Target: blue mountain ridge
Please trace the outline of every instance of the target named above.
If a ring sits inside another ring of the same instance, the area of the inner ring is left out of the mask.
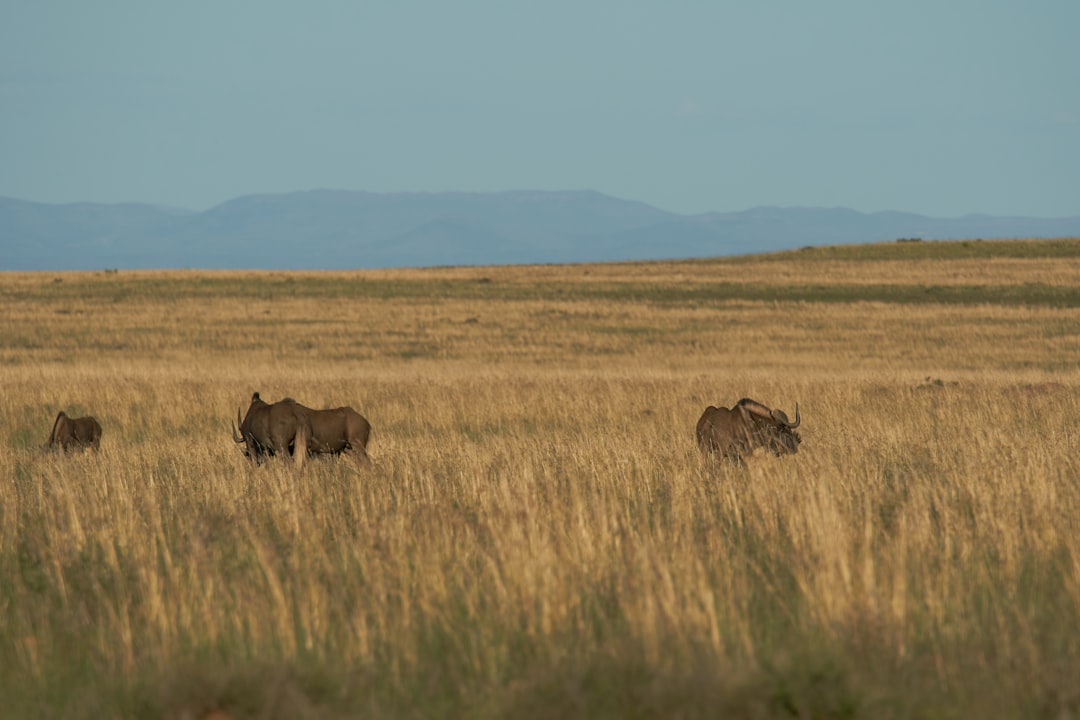
[[[878,242],[910,237],[930,239],[1018,238],[1080,236],[1080,217],[1038,218],[971,215],[955,218],[936,218],[894,211],[863,213],[844,208],[758,207],[739,212],[682,215],[592,191],[520,191],[489,193],[383,193],[319,190],[304,192],[239,197],[202,212],[140,204],[45,204],[0,197],[0,270],[51,270],[116,268],[331,269],[421,266],[592,262],[742,255],[808,246]]]

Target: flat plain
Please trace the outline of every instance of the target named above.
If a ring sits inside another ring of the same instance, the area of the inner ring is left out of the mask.
[[[9,717],[317,718],[547,717],[1076,717],[1080,706],[1080,239],[1047,241],[901,242],[694,261],[319,272],[164,271],[0,274],[0,694]],[[315,458],[301,471],[278,461],[252,466],[233,442],[231,425],[256,391],[271,401],[288,395],[313,407],[352,406],[373,423],[369,470],[341,458]],[[693,427],[706,405],[730,405],[745,396],[802,416],[800,453],[788,457],[755,456],[744,466],[707,461],[696,449]],[[59,410],[96,416],[104,428],[101,451],[62,455],[42,449]]]

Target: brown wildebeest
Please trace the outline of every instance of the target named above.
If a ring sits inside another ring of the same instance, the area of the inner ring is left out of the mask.
[[[321,410],[311,409],[289,398],[270,404],[262,400],[256,391],[246,416],[241,421],[238,409],[239,432],[234,427],[233,440],[238,443],[245,443],[245,455],[257,461],[267,456],[291,454],[297,466],[301,466],[306,455],[331,454],[347,454],[366,465],[370,462],[366,451],[371,429],[370,422],[350,407]]]
[[[98,421],[92,416],[73,418],[69,417],[64,411],[60,411],[54,422],[48,443],[50,449],[59,446],[64,452],[73,449],[83,449],[90,446],[95,450],[99,449],[102,429]]]
[[[306,452],[307,438],[309,434],[309,423],[298,410],[298,404],[290,398],[286,398],[276,403],[269,404],[262,400],[258,392],[254,392],[246,416],[241,421],[238,408],[239,431],[234,425],[233,433],[234,441],[245,444],[244,454],[253,461],[260,462],[266,457],[273,456],[285,457],[293,453],[297,466],[301,465]],[[293,452],[298,445],[305,450],[297,455]]]
[[[738,462],[761,446],[777,456],[797,453],[801,438],[795,430],[801,422],[797,403],[794,422],[789,421],[786,413],[780,410],[774,410],[749,398],[743,398],[730,409],[709,406],[698,421],[696,431],[698,446],[704,454],[717,454]]]
[[[368,420],[350,407],[346,406],[330,409],[316,410],[297,405],[306,414],[309,422],[310,432],[307,448],[308,454],[346,454],[365,465],[371,464],[366,449],[371,431],[371,426]]]

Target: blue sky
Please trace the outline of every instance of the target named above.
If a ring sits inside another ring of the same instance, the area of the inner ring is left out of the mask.
[[[849,207],[860,211],[899,210],[944,217],[974,213],[1043,216],[1080,215],[1080,3],[1065,0],[873,3],[826,0],[807,2],[610,1],[480,2],[341,1],[96,2],[0,0],[0,195],[41,202],[144,202],[202,210],[240,195],[329,188],[376,191],[473,191],[590,189],[683,213],[741,210],[760,205]]]

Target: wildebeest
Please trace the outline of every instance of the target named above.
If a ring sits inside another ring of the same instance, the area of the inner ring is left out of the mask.
[[[797,453],[801,438],[794,430],[802,423],[796,403],[795,419],[792,423],[783,411],[771,409],[760,403],[748,398],[742,398],[731,409],[708,406],[696,425],[697,442],[702,452],[708,454],[719,454],[739,463],[761,446],[777,456]]]
[[[291,454],[299,467],[307,455],[328,454],[347,454],[365,465],[370,462],[366,450],[371,430],[370,422],[349,406],[316,411],[288,398],[269,404],[262,400],[256,391],[246,416],[241,421],[238,409],[239,432],[234,428],[234,442],[245,443],[245,454],[253,460],[260,460],[266,456]]]
[[[234,426],[233,436],[236,443],[245,443],[244,454],[254,461],[260,461],[265,457],[279,455],[283,457],[293,453],[297,465],[301,465],[306,453],[307,440],[310,425],[299,411],[296,403],[290,397],[272,404],[266,403],[256,391],[252,397],[250,406],[242,421],[238,409],[239,430]],[[298,445],[304,450],[298,454],[293,452]]]
[[[88,447],[99,450],[102,429],[98,421],[92,416],[73,418],[69,417],[64,411],[60,411],[54,422],[48,443],[50,449],[58,446],[65,451],[72,449],[82,449]]]
[[[298,404],[300,411],[306,413],[310,424],[306,451],[310,454],[346,454],[365,465],[370,463],[366,448],[371,432],[371,427],[369,421],[352,408],[347,406],[320,410],[311,409]]]

